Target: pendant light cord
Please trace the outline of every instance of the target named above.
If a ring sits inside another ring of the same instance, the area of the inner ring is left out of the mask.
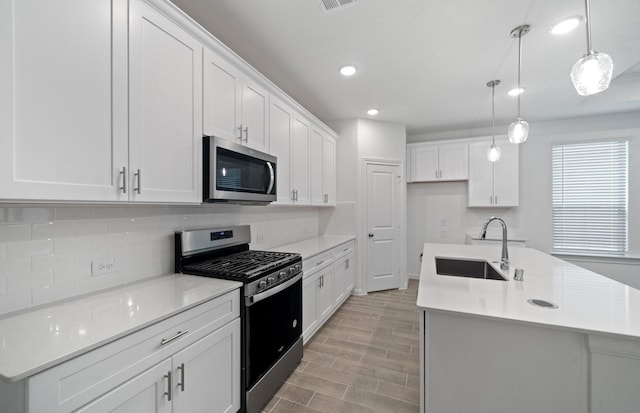
[[[590,5],[589,0],[585,0],[586,27],[587,43],[587,53],[588,55],[592,54],[591,38],[590,17]]]
[[[518,35],[519,43],[518,66],[518,84],[517,107],[517,117],[519,120],[521,111],[520,108],[520,95],[522,94],[521,83],[521,71],[522,49],[522,29],[521,29]]]
[[[492,141],[492,145],[495,145],[495,82],[493,82],[492,85],[492,134],[493,138]]]

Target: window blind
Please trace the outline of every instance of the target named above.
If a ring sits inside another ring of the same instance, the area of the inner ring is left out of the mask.
[[[552,146],[553,250],[559,252],[601,255],[624,255],[627,251],[628,169],[628,141],[613,141],[565,144]]]

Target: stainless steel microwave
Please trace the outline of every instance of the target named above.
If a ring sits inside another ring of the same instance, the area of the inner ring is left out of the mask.
[[[276,176],[277,170],[276,157],[218,137],[207,136],[203,137],[203,202],[221,202],[247,204],[266,204],[276,200]]]

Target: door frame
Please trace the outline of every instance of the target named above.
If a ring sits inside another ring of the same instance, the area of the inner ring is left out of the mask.
[[[406,258],[406,168],[404,160],[394,159],[375,158],[363,157],[361,163],[359,170],[360,175],[359,179],[360,183],[358,193],[358,203],[361,207],[356,209],[356,237],[358,245],[362,246],[358,259],[358,266],[361,270],[356,275],[356,285],[354,291],[354,295],[367,295],[368,291],[368,231],[367,178],[367,167],[371,165],[394,166],[398,167],[398,172],[400,187],[400,203],[399,208],[401,216],[400,218],[399,245],[400,272],[399,279],[399,289],[406,289],[408,285],[407,267]]]

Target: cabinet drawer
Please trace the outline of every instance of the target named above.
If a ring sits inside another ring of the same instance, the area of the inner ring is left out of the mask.
[[[330,250],[306,259],[303,262],[303,277],[306,278],[314,273],[332,262],[333,258],[333,254],[332,250]]]
[[[356,241],[352,240],[334,248],[333,251],[334,260],[353,253],[355,246],[355,242]]]
[[[44,412],[51,413],[72,411],[98,397],[178,351],[231,321],[239,316],[239,290],[235,290],[224,295],[185,311],[70,360],[34,376],[27,380],[30,412]]]

